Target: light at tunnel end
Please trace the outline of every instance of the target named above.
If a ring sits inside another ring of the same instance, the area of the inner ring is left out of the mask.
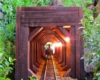
[[[68,37],[64,40],[66,40],[66,42],[70,42],[70,38]]]
[[[58,42],[59,43],[54,43],[53,46],[58,47],[62,46],[62,43]]]

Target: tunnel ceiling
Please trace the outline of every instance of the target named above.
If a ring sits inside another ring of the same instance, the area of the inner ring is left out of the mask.
[[[66,35],[63,34],[62,31],[58,27],[55,26],[45,26],[45,27],[43,27],[43,29],[33,38],[33,41],[35,41],[35,42],[39,42],[39,43],[43,44],[43,45],[46,44],[47,42],[52,42],[52,43],[55,43],[55,42],[64,42],[66,37],[65,37]],[[66,33],[68,33],[68,31],[62,28],[63,30],[65,30]],[[33,29],[33,31],[36,29]],[[32,29],[31,29],[32,30]],[[32,31],[31,32],[32,32]]]

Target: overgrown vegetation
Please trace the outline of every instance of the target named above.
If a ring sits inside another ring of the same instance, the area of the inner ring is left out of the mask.
[[[0,15],[0,20],[1,18],[0,23],[0,80],[10,80],[10,79],[14,80],[14,70],[15,64],[14,66],[15,60],[15,38],[16,32],[15,34],[16,19],[16,8],[19,6],[38,6],[36,5],[41,6],[45,6],[51,1],[49,0],[0,0],[0,11],[3,15],[4,16]]]
[[[99,41],[100,35],[100,17],[95,18],[94,15],[95,13],[92,7],[92,9],[89,8],[89,5],[93,5],[93,4],[92,0],[81,0],[83,1],[79,0],[75,1],[77,0],[67,0],[67,3],[66,0],[64,0],[64,5],[67,6],[65,5],[70,6],[81,6],[83,8],[84,16],[83,14],[83,19],[81,21],[82,27],[80,28],[83,28],[83,32],[82,35],[83,33],[84,43],[84,47],[89,49],[88,53],[84,54],[84,55],[83,57],[88,65],[92,65],[89,67],[93,69],[90,70],[94,73],[94,77],[93,80],[99,80],[100,78],[100,39]],[[96,12],[100,12],[100,11],[98,11]]]
[[[83,57],[85,60],[86,58],[86,62],[89,64],[87,65],[92,65],[90,67],[92,72],[93,71],[94,72],[94,76],[93,80],[99,80],[100,78],[100,40],[99,42],[100,34],[100,18],[99,17],[95,19],[94,19],[93,15],[88,15],[90,16],[84,16],[82,23],[83,25],[84,31],[83,29],[84,41],[85,39],[84,47],[88,48],[89,49],[88,53],[86,53]]]
[[[0,76],[0,80],[10,80],[10,79],[14,80],[14,71],[15,55],[15,38],[16,32],[15,34],[16,17],[16,10],[17,6],[45,6],[49,4],[53,0],[0,0],[0,12],[3,13],[3,16],[0,16]],[[83,9],[84,15],[82,21],[81,19],[81,23],[83,27],[82,26],[83,30],[83,33],[85,42],[84,47],[88,47],[89,48],[89,52],[85,55],[84,56],[85,59],[87,59],[87,63],[90,64],[92,64],[96,66],[96,69],[94,66],[93,70],[94,74],[94,79],[96,80],[100,78],[100,62],[99,64],[100,60],[100,43],[99,39],[100,35],[100,19],[98,18],[94,19],[94,11],[89,9],[88,10],[88,5],[90,5],[92,4],[92,0],[63,0],[64,7],[65,6],[81,6]],[[13,77],[10,77],[10,75],[12,76],[13,74]],[[1,19],[1,17],[2,17],[4,18]],[[92,55],[91,56],[91,57],[88,56]]]

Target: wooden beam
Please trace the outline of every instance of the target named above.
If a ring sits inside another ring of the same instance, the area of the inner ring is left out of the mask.
[[[76,39],[75,35],[76,37],[75,26],[72,26],[71,29],[71,34],[70,38],[71,44],[71,67],[70,65],[71,69],[71,74],[72,78],[77,78],[76,75],[76,42],[75,39]]]
[[[27,58],[28,54],[27,56],[28,50],[28,38],[29,32],[28,27],[21,27],[20,24],[20,8],[17,8],[17,20],[16,24],[17,22],[16,29],[16,61],[15,68],[16,66],[15,71],[15,80],[22,80],[20,79],[28,80],[28,64],[27,61],[28,63]]]
[[[43,30],[43,27],[39,27],[41,28],[36,28],[29,36],[28,40],[31,41],[38,33],[39,35],[39,32]]]
[[[62,27],[58,27],[58,29],[62,32],[64,36],[69,37],[70,37],[70,33]]]
[[[67,12],[72,11],[74,11],[72,12],[77,11],[78,11],[78,7],[69,7],[57,6],[50,6],[46,7],[40,6],[42,7],[21,7],[21,11],[27,11],[25,12],[30,11],[51,11],[49,12],[54,11],[69,11]]]

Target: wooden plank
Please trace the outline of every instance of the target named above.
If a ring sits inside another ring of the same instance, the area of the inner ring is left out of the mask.
[[[75,26],[71,26],[71,34],[70,38],[71,44],[71,66],[70,64],[71,70],[71,77],[73,78],[77,78],[76,75],[76,57],[77,59],[76,54],[76,41],[75,43],[76,36],[75,38],[76,35]]]
[[[23,18],[27,19],[28,18],[48,18],[58,16],[62,17],[60,16],[69,16],[76,17],[77,16],[78,18],[78,11],[74,12],[70,11],[72,12],[62,11],[63,12],[57,11],[53,12],[45,11],[46,12],[42,11],[33,11],[29,12],[21,12],[21,13],[20,17]]]
[[[40,51],[41,53],[40,46],[42,45],[38,46],[38,43],[36,41],[36,59],[37,65],[38,63],[40,68],[41,63],[40,59],[38,58],[39,56]]]
[[[35,23],[66,23],[75,22],[73,23],[78,22],[76,23],[80,22],[77,20],[79,20],[77,16],[76,15],[74,16],[72,15],[66,16],[62,15],[64,16],[54,16],[47,18],[35,18],[25,19],[21,19],[21,21],[19,22],[24,23],[30,23],[30,22],[34,24]],[[75,18],[75,16],[76,16],[76,17]]]
[[[62,27],[58,27],[58,29],[62,32],[65,37],[70,37],[70,33]]]
[[[17,61],[16,59],[15,70],[15,80],[19,80],[20,77],[21,79],[21,75],[17,74],[19,73],[19,69],[16,68],[19,68],[19,58],[18,60],[19,53],[18,55],[19,51],[19,48],[18,50],[19,46],[19,42],[18,44],[20,31],[19,25],[20,27],[20,8],[17,8],[17,15],[16,24],[17,22],[16,27],[16,56],[15,54]]]
[[[15,74],[16,72],[15,76],[15,80],[22,80],[20,79],[28,80],[28,70],[27,57],[28,49],[27,51],[28,47],[28,43],[27,45],[28,37],[28,27],[24,27],[26,28],[20,26],[20,8],[17,8],[17,20],[16,24],[17,22],[16,29],[16,67]]]
[[[37,28],[30,34],[28,39],[29,39],[30,42],[40,31],[44,28],[42,26],[41,28]]]
[[[34,42],[34,47],[35,45],[34,49],[35,51],[34,52],[35,56],[34,54],[35,61],[35,65],[38,69],[39,68],[39,64],[37,62],[37,49],[36,51],[37,47],[36,48],[37,45],[35,40]]]
[[[49,6],[47,7],[21,7],[21,11],[78,11],[78,7],[63,7],[59,6],[61,7],[57,6],[56,7],[52,6]]]
[[[30,53],[32,53],[31,46],[32,48],[32,45],[30,41],[28,41],[28,70],[30,70],[31,59],[30,61],[31,57],[30,59],[31,56]]]
[[[35,42],[37,43],[36,50],[37,54],[36,52],[37,56],[37,62],[40,66],[42,62],[41,59],[41,54],[42,50],[40,49],[41,45],[39,45],[39,42]]]
[[[21,16],[21,22],[20,20],[21,24],[27,24],[32,27],[37,26],[48,26],[47,24],[49,24],[49,26],[50,26],[55,25],[59,26],[62,25],[66,25],[71,23],[72,24],[79,23],[79,19],[77,18],[79,18],[78,14],[79,8],[74,8],[70,7],[72,8],[60,7],[42,7],[44,8],[40,7],[33,8],[35,7],[31,8],[33,10],[27,11],[27,8],[21,8],[22,9]],[[25,9],[25,11],[23,10]]]
[[[81,39],[82,38],[81,35],[81,30],[77,29],[82,25],[79,24],[75,26],[76,34],[76,76],[78,80],[83,80],[84,80],[83,76],[84,75],[84,71],[80,70],[83,69],[81,67],[81,63],[80,59],[82,54],[83,54],[82,47],[83,45]],[[82,18],[82,8],[79,8],[79,20],[83,19]],[[83,64],[84,64],[84,63],[83,62]],[[82,74],[82,72],[83,72],[83,73]],[[83,79],[82,79],[82,78],[83,78]]]
[[[81,75],[80,80],[85,80],[85,76],[84,73],[85,75],[84,66],[84,60],[80,60],[80,77]],[[84,53],[84,49],[83,44],[84,46],[83,39],[83,35],[81,35],[82,31],[82,28],[80,31],[80,59],[82,57]],[[81,20],[83,17],[83,13],[82,8],[79,8],[79,19]],[[80,23],[79,28],[81,25]]]
[[[81,78],[80,73],[80,56],[81,58],[80,54],[81,56],[80,49],[81,51],[80,46],[81,48],[80,40],[80,36],[81,34],[79,28],[78,30],[79,26],[80,25],[76,25],[75,27],[76,33],[76,76],[78,80],[80,80],[80,76]]]
[[[71,42],[69,41],[70,42],[66,42],[66,69],[69,69],[71,66]]]
[[[16,33],[20,35],[19,37],[18,35],[18,42],[17,40],[18,45],[18,49],[17,47],[18,52],[16,54],[18,55],[16,56],[17,58],[16,64],[18,65],[16,68],[16,80],[22,80],[20,79],[28,80],[28,68],[27,57],[28,49],[27,51],[28,47],[28,43],[27,45],[28,39],[28,27],[22,28],[24,27],[20,27],[20,33]]]
[[[30,69],[34,72],[32,73],[36,73],[38,71],[34,64],[35,63],[35,59],[34,50],[34,43],[31,41],[30,40],[31,47],[30,51],[31,49],[31,53],[29,53],[30,55],[30,65],[29,69]]]
[[[78,15],[78,13],[63,13],[59,12],[55,13],[57,12],[49,13],[51,12],[47,13],[43,12],[45,13],[40,12],[42,13],[34,13],[23,15],[22,14],[23,18],[21,18],[21,23],[31,23],[29,22],[34,23],[67,23],[70,22],[68,23],[73,22],[79,22]],[[57,15],[57,13],[58,13],[58,14]],[[62,14],[59,14],[60,13]]]
[[[35,42],[33,41],[31,41],[32,47],[31,46],[32,53],[29,54],[31,54],[30,57],[31,65],[30,63],[30,68],[34,73],[38,72],[38,70],[36,62],[36,52],[35,48],[36,50]]]
[[[84,64],[84,60],[80,60],[80,68],[81,66],[80,74],[81,78],[80,76],[80,80],[85,80],[85,75]],[[83,36],[81,34],[81,38],[80,45],[81,43],[80,49],[80,53],[81,53],[80,57],[82,57],[84,53],[84,48],[83,44],[84,46],[83,40]]]
[[[28,69],[31,69],[31,65],[32,65],[34,60],[33,56],[32,52],[33,54],[33,50],[32,47],[33,49],[32,41],[29,41],[30,45],[30,53],[28,53],[29,57],[28,61],[29,59],[28,63],[29,61],[28,65],[29,63]]]
[[[33,27],[37,27],[44,26],[48,27],[53,26],[59,26],[72,25],[77,25],[77,22],[72,22],[60,23],[40,23],[38,22],[34,23],[30,22],[28,23],[24,23],[22,24],[21,22],[22,27],[26,26]]]
[[[66,59],[65,56],[67,55],[65,54],[65,46],[62,46],[63,47],[62,54],[60,53],[58,55],[59,56],[59,59],[58,62],[61,62],[64,63],[65,66],[66,60],[65,59]],[[59,36],[59,34],[55,32],[55,35],[59,40],[62,44],[65,44],[65,41]],[[61,55],[61,56],[60,55]],[[62,59],[62,60],[61,59]],[[61,61],[60,60],[61,60]]]

